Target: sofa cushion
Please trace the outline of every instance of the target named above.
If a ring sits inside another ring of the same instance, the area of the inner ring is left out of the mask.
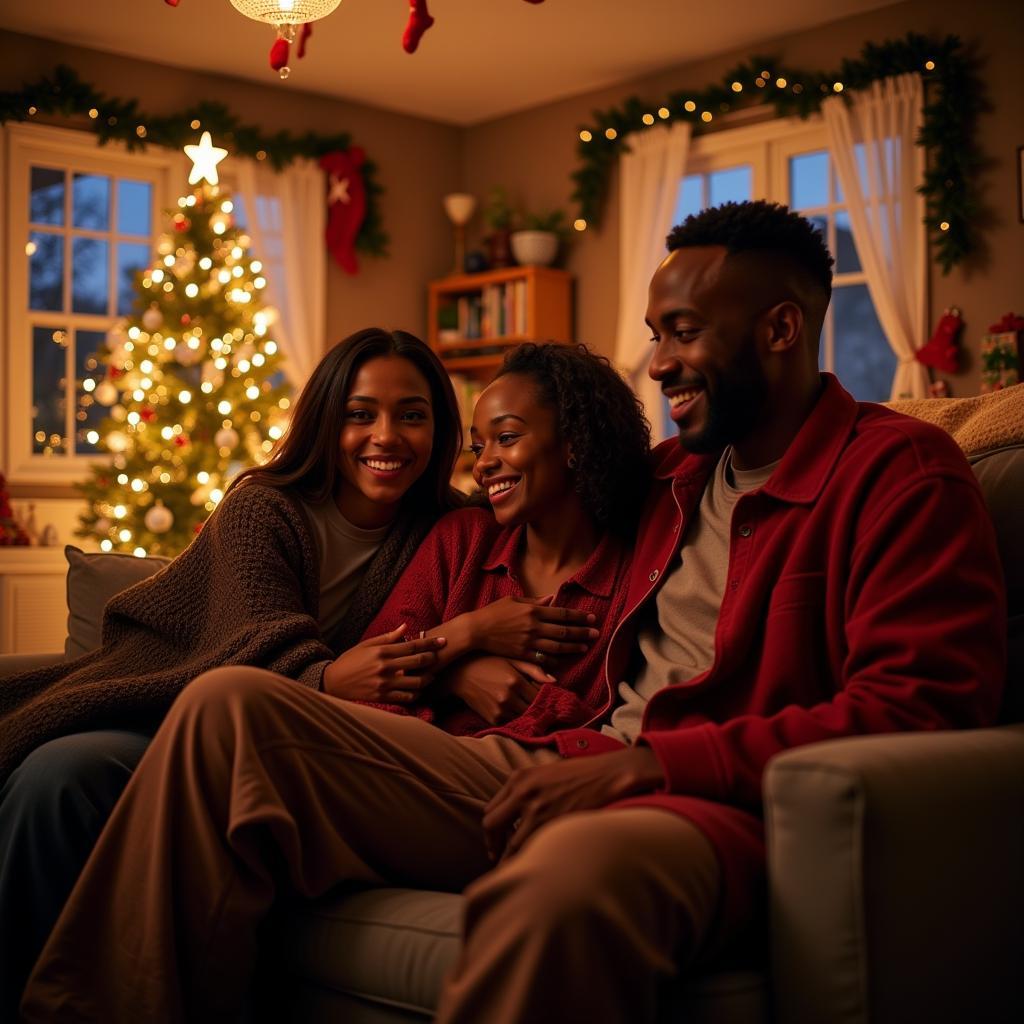
[[[294,907],[288,917],[281,946],[288,972],[297,979],[307,1011],[303,1019],[396,1022],[433,1017],[445,973],[453,966],[459,953],[463,898],[456,894],[394,888],[347,891],[322,900]],[[667,992],[663,1009],[666,1021],[705,1024],[727,1020],[739,1024],[765,1024],[769,1017],[767,971],[736,970],[691,979]]]
[[[100,646],[103,613],[106,605],[112,597],[136,583],[156,573],[168,563],[169,559],[157,556],[141,557],[117,553],[87,553],[72,545],[67,545],[64,550],[68,563],[67,586],[68,634],[65,644],[65,657],[69,660],[80,656]]]

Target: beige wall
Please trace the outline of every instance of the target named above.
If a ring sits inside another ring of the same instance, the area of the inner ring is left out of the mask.
[[[13,89],[64,62],[106,94],[137,98],[142,111],[162,115],[203,100],[219,100],[246,122],[256,123],[266,131],[349,132],[353,144],[362,146],[378,168],[377,179],[384,187],[382,214],[391,241],[387,260],[360,256],[360,274],[350,277],[331,261],[328,274],[327,340],[335,341],[356,329],[371,325],[398,327],[421,334],[425,329],[426,283],[450,269],[452,232],[442,210],[441,197],[451,190],[460,175],[460,130],[450,126],[297,91],[293,82],[283,85],[268,75],[267,86],[211,74],[202,74],[0,31],[0,89]]]
[[[971,263],[946,277],[934,266],[930,275],[932,324],[945,306],[959,305],[966,323],[963,338],[967,352],[965,371],[950,380],[954,395],[976,394],[979,382],[978,345],[988,324],[1010,310],[1024,314],[1024,290],[1021,286],[1024,227],[1018,220],[1017,147],[1024,144],[1024,64],[1019,56],[1024,42],[1024,6],[1002,0],[980,0],[966,5],[958,0],[913,0],[905,3],[711,59],[646,77],[616,88],[597,91],[474,127],[466,133],[462,186],[482,197],[493,183],[503,183],[529,207],[566,207],[572,187],[569,176],[575,165],[576,127],[589,122],[591,111],[617,105],[630,94],[658,101],[677,89],[702,87],[719,80],[734,64],[750,55],[751,50],[777,56],[792,67],[836,68],[844,57],[857,57],[865,42],[894,38],[913,31],[928,35],[958,34],[977,55],[990,106],[978,122],[977,143],[987,163],[981,176],[982,198],[988,211],[981,232],[984,249]],[[577,336],[610,355],[613,349],[617,310],[618,215],[614,179],[601,230],[575,236],[567,265],[577,276]]]

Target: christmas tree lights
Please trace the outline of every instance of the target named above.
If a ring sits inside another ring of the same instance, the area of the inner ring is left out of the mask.
[[[174,555],[186,547],[219,502],[232,476],[244,467],[265,461],[286,426],[291,390],[283,381],[280,349],[272,334],[276,313],[263,299],[266,282],[261,262],[249,251],[250,239],[235,225],[232,200],[224,188],[203,178],[195,189],[180,197],[168,231],[158,243],[155,261],[138,279],[136,312],[110,331],[92,376],[81,382],[82,406],[97,403],[110,411],[88,439],[111,454],[110,463],[93,465],[90,479],[79,486],[87,501],[76,535],[96,540],[104,551]]]

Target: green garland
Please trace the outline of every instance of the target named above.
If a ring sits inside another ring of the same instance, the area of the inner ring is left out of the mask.
[[[973,230],[980,212],[974,182],[980,159],[973,147],[974,120],[982,104],[981,87],[958,38],[952,35],[940,41],[911,33],[904,38],[865,46],[858,60],[844,60],[838,72],[812,72],[786,67],[772,59],[756,56],[729,71],[721,82],[703,89],[672,92],[661,106],[632,97],[616,108],[594,112],[595,124],[581,127],[577,151],[581,166],[572,174],[580,217],[589,224],[598,225],[611,171],[624,139],[654,123],[687,120],[700,129],[720,114],[759,103],[772,104],[778,116],[798,115],[805,118],[819,109],[825,96],[860,90],[881,79],[908,72],[920,72],[925,84],[924,122],[917,142],[928,152],[928,165],[920,191],[926,199],[926,222],[937,262],[946,274],[972,251],[975,245]]]
[[[122,141],[129,150],[142,149],[149,143],[178,149],[194,139],[197,129],[209,130],[218,143],[226,143],[235,154],[268,161],[278,171],[300,157],[317,158],[331,152],[348,150],[351,137],[346,133],[331,135],[275,133],[266,135],[256,126],[243,123],[221,103],[202,102],[183,111],[160,117],[140,113],[136,99],[124,100],[106,96],[82,80],[73,69],[61,64],[52,73],[24,86],[21,90],[0,92],[0,122],[29,120],[37,115],[83,116],[102,144],[112,140]],[[361,167],[366,193],[366,213],[355,242],[356,249],[373,256],[386,256],[389,238],[383,228],[379,200],[384,188],[376,181],[376,165],[368,159]]]

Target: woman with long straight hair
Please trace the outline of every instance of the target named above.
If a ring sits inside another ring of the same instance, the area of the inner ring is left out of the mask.
[[[267,668],[306,687],[344,694],[372,654],[405,693],[421,686],[439,645],[430,638],[403,643],[387,636],[350,652],[433,523],[459,502],[448,484],[461,444],[461,420],[450,380],[433,351],[410,333],[372,328],[357,332],[330,350],[316,367],[295,406],[288,431],[266,465],[241,472],[194,542],[159,573],[116,596],[105,609],[102,648],[83,657],[0,682],[0,1009],[0,1019],[15,1019],[23,983],[107,818],[172,701],[192,679],[215,666],[240,665]]]

